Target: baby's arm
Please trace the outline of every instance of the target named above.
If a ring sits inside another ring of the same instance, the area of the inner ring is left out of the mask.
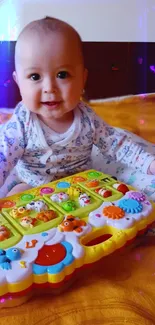
[[[133,141],[130,136],[118,131],[114,128],[105,123],[101,118],[94,114],[94,126],[95,130],[94,134],[94,143],[100,150],[104,155],[108,155],[115,159],[115,161],[119,161],[127,165],[136,169],[140,169],[143,173],[149,173],[149,166],[150,168],[155,165],[155,155],[145,151],[143,147],[137,143]],[[155,166],[154,168],[154,174],[155,174]],[[151,169],[150,172],[153,172]]]
[[[153,160],[150,165],[148,169],[148,174],[151,175],[155,175],[155,160]]]
[[[23,155],[25,147],[25,127],[24,123],[23,116],[22,117],[23,112],[20,106],[22,104],[19,104],[16,108],[14,113],[11,119],[6,123],[3,126],[0,130],[0,188],[4,183],[5,179],[6,179],[10,172],[17,163],[19,159]]]

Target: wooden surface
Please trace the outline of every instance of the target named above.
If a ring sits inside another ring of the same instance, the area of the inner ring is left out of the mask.
[[[93,102],[91,105],[94,110],[108,123],[114,126],[124,128],[129,130],[147,140],[151,142],[155,143],[155,94],[151,94],[146,96],[145,95],[141,96],[134,96],[120,100],[116,100],[107,102]]]
[[[155,243],[148,240],[146,244],[133,248],[127,248],[122,252],[118,252],[110,256],[105,258],[79,278],[69,290],[58,296],[45,295],[45,294],[33,298],[22,306],[10,309],[0,309],[0,324],[3,325],[98,325],[155,325],[155,319]],[[154,98],[148,98],[146,99],[138,99],[129,100],[119,103],[103,104],[95,108],[101,116],[104,115],[106,120],[114,125],[122,127],[126,127],[147,139],[155,142],[154,121]],[[138,122],[143,119],[145,124]]]

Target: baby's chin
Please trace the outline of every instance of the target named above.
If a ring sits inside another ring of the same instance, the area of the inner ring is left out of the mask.
[[[68,117],[73,114],[73,110],[75,110],[70,108],[71,107],[66,108],[60,106],[55,108],[49,108],[45,106],[35,107],[30,107],[27,105],[25,106],[33,113],[37,114],[42,120],[47,119],[53,119],[58,120],[63,118]]]
[[[63,119],[69,115],[72,114],[71,111],[66,111],[62,110],[58,109],[60,110],[54,110],[43,112],[39,112],[36,114],[41,115],[39,116],[43,119],[47,119],[45,120],[50,119],[59,120]]]
[[[60,116],[64,114],[64,112],[59,109],[59,110],[54,109],[50,109],[50,110],[45,107],[29,107],[27,106],[30,111],[30,112],[34,113],[38,115],[40,115],[44,117],[55,117],[55,118]]]

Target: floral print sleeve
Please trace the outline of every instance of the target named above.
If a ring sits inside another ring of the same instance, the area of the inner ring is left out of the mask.
[[[13,115],[11,119],[6,123],[3,126],[0,130],[0,187],[3,185],[6,178],[9,174],[10,172],[17,163],[19,158],[23,155],[27,140],[27,134],[26,130],[28,125],[29,113],[20,102],[16,107]]]
[[[126,165],[135,169],[140,169],[143,173],[147,173],[147,171],[152,161],[155,160],[155,155],[145,151],[143,146],[141,146],[138,142],[134,142],[131,137],[124,133],[119,131],[105,123],[105,122],[90,109],[88,107],[88,111],[92,113],[94,117],[93,116],[94,138],[94,143],[99,149],[101,153],[107,156],[112,160],[113,159],[118,162],[121,162]]]

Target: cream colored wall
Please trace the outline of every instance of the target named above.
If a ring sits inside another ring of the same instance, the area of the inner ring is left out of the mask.
[[[28,23],[33,20],[49,15],[57,17],[66,21],[73,25],[80,33],[84,41],[148,41],[155,42],[155,0],[0,0],[0,39],[15,39],[22,28]]]

